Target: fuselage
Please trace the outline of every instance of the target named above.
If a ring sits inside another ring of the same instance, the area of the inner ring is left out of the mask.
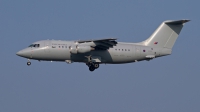
[[[94,71],[94,70],[99,68],[99,64],[105,63],[108,64],[115,64],[128,63],[140,61],[145,60],[150,60],[159,57],[163,56],[170,55],[173,47],[185,23],[191,21],[183,19],[183,20],[175,20],[165,21],[161,23],[161,24],[154,32],[150,37],[143,41],[138,43],[133,43],[117,42],[115,38],[96,39],[88,40],[70,41],[48,40],[39,41],[32,44],[29,47],[17,52],[17,55],[28,59],[27,65],[30,66],[31,64],[30,59],[38,60],[53,61],[61,61],[69,63],[76,62],[80,62],[84,63],[88,66],[90,71]]]
[[[122,63],[129,63],[137,61],[153,59],[152,58],[168,55],[171,54],[171,49],[158,48],[154,47],[144,46],[137,43],[130,43],[120,42],[111,48],[110,48],[106,50],[93,50],[89,52],[84,53],[80,53],[74,54],[70,52],[70,47],[72,46],[81,45],[75,42],[77,41],[71,41],[51,40],[43,40],[41,41],[35,42],[29,46],[29,47],[22,50],[17,53],[20,56],[30,59],[38,60],[53,61],[61,61],[80,62],[88,63],[88,59],[87,56],[99,57],[101,61],[99,63],[117,64]],[[91,43],[87,43],[87,45],[91,45]],[[165,53],[161,53],[164,49]],[[167,54],[166,50],[168,50]]]

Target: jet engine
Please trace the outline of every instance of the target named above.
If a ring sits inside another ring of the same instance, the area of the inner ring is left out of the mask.
[[[90,46],[80,45],[76,45],[78,46],[71,46],[70,48],[70,52],[73,54],[82,53],[86,53],[92,51],[90,50],[94,50],[95,49]]]

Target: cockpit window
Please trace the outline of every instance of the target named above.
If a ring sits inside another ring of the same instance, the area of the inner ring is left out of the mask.
[[[28,46],[31,47],[36,47],[36,48],[40,47],[40,44],[32,44]]]
[[[32,44],[27,47],[33,47],[33,44]]]

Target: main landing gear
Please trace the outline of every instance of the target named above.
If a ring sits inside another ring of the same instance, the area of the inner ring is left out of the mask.
[[[89,62],[91,63],[86,63],[86,64],[89,68],[90,71],[94,71],[95,69],[99,68],[99,63]]]
[[[30,60],[28,59],[27,65],[30,66],[31,64]]]

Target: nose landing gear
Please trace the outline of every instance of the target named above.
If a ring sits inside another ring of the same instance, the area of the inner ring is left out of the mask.
[[[30,66],[31,64],[30,60],[28,59],[27,65]]]

